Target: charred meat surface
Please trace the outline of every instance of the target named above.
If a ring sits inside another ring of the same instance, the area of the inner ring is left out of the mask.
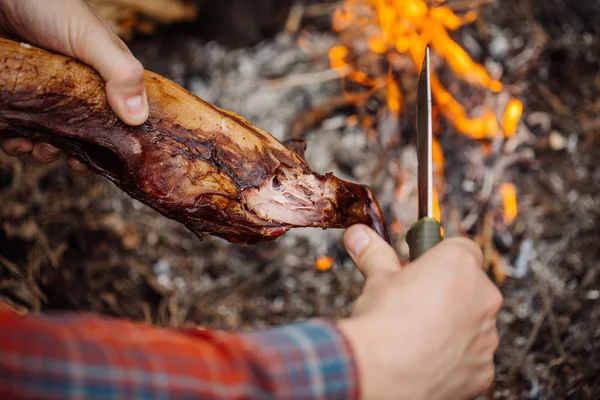
[[[368,187],[340,180],[331,174],[321,175],[312,171],[303,157],[303,145],[296,142],[287,145],[238,116],[206,102],[166,78],[149,71],[145,71],[145,82],[150,108],[149,120],[139,127],[131,127],[121,122],[107,104],[103,81],[93,69],[73,59],[20,43],[0,38],[0,137],[22,136],[48,142],[77,158],[95,172],[109,179],[123,191],[169,218],[179,221],[200,238],[207,234],[221,237],[231,242],[249,244],[274,239],[294,227],[346,228],[355,223],[368,224],[387,240],[387,231],[379,205]]]

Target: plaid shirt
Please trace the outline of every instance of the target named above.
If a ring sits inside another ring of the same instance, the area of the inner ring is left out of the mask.
[[[221,331],[190,328],[175,329],[161,328],[120,320],[112,320],[89,315],[64,315],[20,316],[0,307],[0,399],[7,399],[242,399],[355,399],[360,395],[357,369],[348,343],[332,322],[319,319],[310,320],[268,330],[237,334]]]

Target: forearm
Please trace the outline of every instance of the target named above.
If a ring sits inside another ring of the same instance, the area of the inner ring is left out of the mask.
[[[242,334],[233,334],[220,331],[193,329],[161,329],[125,321],[107,320],[90,316],[42,316],[20,317],[0,308],[0,398],[56,398],[65,399],[77,397],[130,398],[200,398],[223,399],[239,398],[316,399],[356,399],[359,393],[357,369],[346,340],[333,323],[323,320],[313,320],[264,331]]]

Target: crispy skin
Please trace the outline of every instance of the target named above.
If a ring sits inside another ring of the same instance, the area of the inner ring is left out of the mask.
[[[369,188],[340,180],[330,174],[320,175],[312,171],[302,156],[302,143],[284,144],[239,116],[211,105],[166,78],[149,71],[145,71],[145,84],[149,100],[150,114],[148,121],[139,127],[131,127],[121,122],[107,104],[103,81],[93,69],[73,59],[16,42],[0,38],[0,137],[22,136],[48,142],[80,160],[93,171],[109,179],[132,197],[148,205],[162,214],[183,224],[200,238],[207,234],[215,235],[236,243],[255,243],[276,238],[295,226],[311,226],[325,228],[345,228],[356,223],[364,223],[374,228],[387,240],[387,233],[381,211]]]

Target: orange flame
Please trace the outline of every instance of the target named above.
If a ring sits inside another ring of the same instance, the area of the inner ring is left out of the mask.
[[[387,87],[387,104],[390,111],[396,114],[400,114],[402,107],[402,100],[403,100],[399,85],[395,81],[391,81]]]
[[[437,190],[434,186],[432,195],[433,205],[433,215],[435,220],[439,223],[441,223],[441,214],[439,201],[438,196]]]
[[[437,55],[462,82],[498,93],[504,89],[502,83],[491,76],[482,64],[474,62],[464,49],[450,37],[450,32],[476,20],[478,14],[472,10],[458,16],[451,8],[438,5],[445,0],[438,0],[434,6],[429,6],[426,0],[345,0],[342,6],[335,10],[332,21],[332,29],[339,34],[345,44],[333,47],[329,52],[330,66],[338,71],[342,79],[347,79],[365,87],[372,94],[384,87],[387,106],[391,113],[398,114],[403,110],[405,98],[399,80],[391,75],[371,77],[355,65],[373,65],[370,58],[362,59],[362,55],[366,53],[375,60],[382,57],[392,69],[401,64],[401,57],[408,57],[418,75],[421,71],[427,45],[431,48],[433,56]],[[500,136],[509,138],[515,135],[523,110],[523,104],[515,98],[510,99],[500,121],[498,114],[486,107],[477,115],[472,115],[459,103],[442,83],[433,68],[431,76],[431,85],[435,116],[440,115],[452,124],[458,132],[473,139],[492,139]],[[444,155],[438,140],[433,141],[434,188],[434,217],[441,223],[439,199],[444,197]],[[506,183],[499,188],[504,204],[504,217],[507,224],[515,219],[517,212],[516,194],[513,185]],[[370,128],[373,121],[364,117],[359,121],[363,127]],[[431,66],[436,67],[434,58]],[[344,95],[350,96],[344,88]]]
[[[442,149],[437,139],[433,138],[432,145],[432,159],[434,183],[433,193],[433,210],[434,218],[441,224],[441,216],[439,196],[438,193],[443,193],[444,181],[444,157]]]
[[[314,268],[320,271],[325,271],[331,268],[334,262],[333,258],[328,256],[324,256],[317,258],[314,263]]]
[[[455,14],[453,10],[446,6],[429,7],[425,0],[345,0],[343,6],[335,10],[332,21],[332,28],[336,32],[359,30],[365,34],[368,48],[374,53],[383,54],[390,52],[407,53],[412,59],[415,69],[419,74],[427,45],[443,58],[458,77],[467,83],[484,87],[494,92],[500,92],[503,87],[502,83],[492,78],[482,65],[474,62],[465,51],[450,36],[449,32],[474,21],[478,16],[474,11],[470,11],[461,16]],[[441,84],[435,73],[432,73],[432,94],[439,111],[460,132],[475,139],[486,139],[495,137],[500,130],[497,118],[491,110],[485,110],[479,117],[470,117],[466,111]],[[342,60],[348,53],[348,48],[342,45],[334,47],[337,57],[333,57],[330,51],[330,62],[334,69],[349,68],[348,78],[373,89],[378,79],[371,79],[364,73],[351,68],[350,64]],[[505,137],[509,137],[515,132],[517,123],[520,117],[519,107],[521,103],[514,98],[509,104],[505,114],[505,120],[502,124]],[[388,108],[394,113],[399,113],[402,108],[402,92],[395,80],[389,80],[387,91]]]
[[[434,180],[438,180],[439,182],[443,184],[444,176],[444,156],[442,148],[439,142],[436,138],[433,138],[432,143],[432,159]]]
[[[505,137],[511,137],[515,134],[517,127],[518,122],[522,114],[523,106],[521,102],[517,100],[513,99],[508,103],[506,110],[504,114],[502,123],[503,131]]]
[[[501,196],[503,200],[504,216],[504,222],[508,225],[512,223],[515,219],[517,215],[518,211],[517,206],[516,191],[514,185],[511,183],[503,183],[499,189]]]

